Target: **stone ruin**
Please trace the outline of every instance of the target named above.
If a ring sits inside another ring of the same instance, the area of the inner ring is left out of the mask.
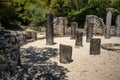
[[[18,80],[17,78],[21,76],[22,75],[21,73],[23,68],[21,67],[20,52],[20,46],[22,46],[27,43],[33,41],[37,39],[37,37],[36,33],[27,31],[14,31],[0,30],[0,80],[2,79],[5,80]]]
[[[118,15],[116,19],[116,36],[120,37],[120,15]]]
[[[116,43],[104,43],[101,45],[101,49],[102,48],[106,50],[112,51],[116,51],[120,52],[120,44]]]
[[[20,44],[21,46],[27,44],[29,42],[31,42],[37,40],[37,33],[29,31],[11,31],[11,33],[19,37],[20,41]]]
[[[110,36],[116,36],[116,26],[111,26],[110,29]]]
[[[10,77],[10,74],[14,73],[14,69],[18,66],[16,65],[20,65],[21,64],[20,59],[20,49],[19,38],[17,36],[13,35],[8,31],[0,31],[0,78],[5,77],[3,76],[9,75]],[[8,72],[10,71],[13,73]],[[7,79],[2,79],[5,80]]]
[[[68,21],[66,17],[58,17],[53,20],[54,30],[54,35],[57,36],[61,36],[65,35],[70,34],[70,28],[68,27],[67,26]]]
[[[84,28],[85,32],[88,26],[89,28],[88,22],[93,23],[93,34],[95,34],[102,35],[104,30],[105,25],[102,18],[100,18],[95,15],[87,15],[86,18],[84,26]]]

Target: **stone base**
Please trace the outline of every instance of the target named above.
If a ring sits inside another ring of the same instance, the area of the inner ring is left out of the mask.
[[[91,38],[90,45],[90,55],[99,55],[100,53],[101,43],[101,39],[97,38],[93,38],[92,40]]]
[[[72,47],[67,45],[60,44],[60,63],[65,63],[63,64],[68,63],[69,63],[73,61],[72,58]]]
[[[46,43],[46,45],[54,45],[56,43]]]
[[[120,51],[120,44],[116,43],[105,43],[101,45],[102,48],[106,50],[113,51]]]

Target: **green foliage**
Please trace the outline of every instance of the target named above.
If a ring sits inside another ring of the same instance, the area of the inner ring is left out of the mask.
[[[10,23],[6,25],[4,25],[4,28],[7,30],[22,30],[22,28],[16,23]]]
[[[45,20],[45,13],[46,11],[35,5],[34,7],[33,5],[33,9],[32,7],[30,12],[32,20],[31,19],[30,26],[39,26],[43,24],[44,24]]]
[[[4,21],[9,22],[14,21],[15,17],[16,17],[16,13],[14,7],[13,1],[11,0],[4,0],[0,1],[0,17],[2,22],[6,22]]]
[[[18,22],[16,23],[21,23],[23,25],[31,26],[35,27],[38,26],[44,26],[45,20],[45,16],[47,12],[52,12],[54,15],[54,17],[63,16],[63,17],[67,17],[69,20],[69,22],[73,21],[77,21],[81,28],[81,25],[84,25],[84,23],[86,15],[96,15],[104,19],[105,22],[106,16],[106,8],[112,7],[113,9],[114,7],[113,14],[113,24],[114,24],[116,17],[120,12],[120,0],[0,0],[0,14],[2,25],[12,24]]]

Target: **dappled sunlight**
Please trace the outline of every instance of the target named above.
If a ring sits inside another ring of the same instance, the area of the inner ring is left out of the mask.
[[[55,62],[50,61],[49,59],[53,57],[56,57],[58,54],[58,50],[56,48],[52,48],[48,47],[42,48],[30,47],[28,48],[21,48],[21,60],[22,64],[24,71],[23,69],[24,74],[28,75],[27,76],[27,79],[31,78],[29,79],[42,80],[67,80],[66,77],[67,79],[66,73],[70,71],[69,70],[61,66],[60,66]]]

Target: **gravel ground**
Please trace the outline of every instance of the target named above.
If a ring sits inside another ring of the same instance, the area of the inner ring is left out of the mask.
[[[89,55],[89,50],[90,44],[88,43],[86,43],[86,38],[84,35],[83,40],[83,47],[76,48],[75,45],[75,40],[70,40],[70,37],[63,37],[55,38],[54,41],[57,44],[53,45],[46,45],[46,40],[44,39],[29,43],[23,46],[22,49],[28,49],[28,53],[29,52],[31,53],[29,55],[27,54],[26,56],[35,55],[31,57],[28,58],[31,58],[31,61],[26,62],[30,64],[28,68],[33,68],[30,66],[36,65],[40,65],[48,63],[52,64],[55,63],[56,67],[49,68],[49,70],[54,70],[52,71],[47,73],[54,75],[56,78],[56,80],[120,80],[120,52],[112,51],[105,50],[101,48],[101,54],[99,55]],[[72,55],[73,62],[72,62],[68,64],[63,64],[59,63],[59,44],[63,44],[72,46],[73,50]],[[101,38],[101,43],[119,43],[120,45],[120,38],[116,37],[112,37],[109,39],[104,39],[104,37],[102,36],[94,36],[94,38]],[[28,66],[28,64],[25,64],[26,61],[24,56],[26,55],[22,53],[22,63],[24,66]],[[32,55],[30,49],[31,50],[33,49],[29,47],[33,47],[36,48],[35,51],[33,51],[32,50]],[[48,54],[43,57],[42,57],[39,55],[43,54],[41,55],[43,56],[45,51],[45,53],[47,52]],[[43,70],[41,73],[39,69],[36,73],[40,72],[40,75],[43,71],[44,73],[47,72]],[[56,50],[58,50],[55,52],[56,54],[53,53],[55,49]],[[35,52],[36,50],[37,48],[38,53]],[[53,55],[49,55],[49,53],[52,53]],[[53,51],[53,52],[50,52],[52,49]],[[40,57],[35,57],[36,55]],[[48,59],[43,59],[43,58],[47,58]],[[41,49],[43,50],[41,53]],[[50,48],[50,51],[49,50]],[[41,61],[43,62],[40,62]]]

